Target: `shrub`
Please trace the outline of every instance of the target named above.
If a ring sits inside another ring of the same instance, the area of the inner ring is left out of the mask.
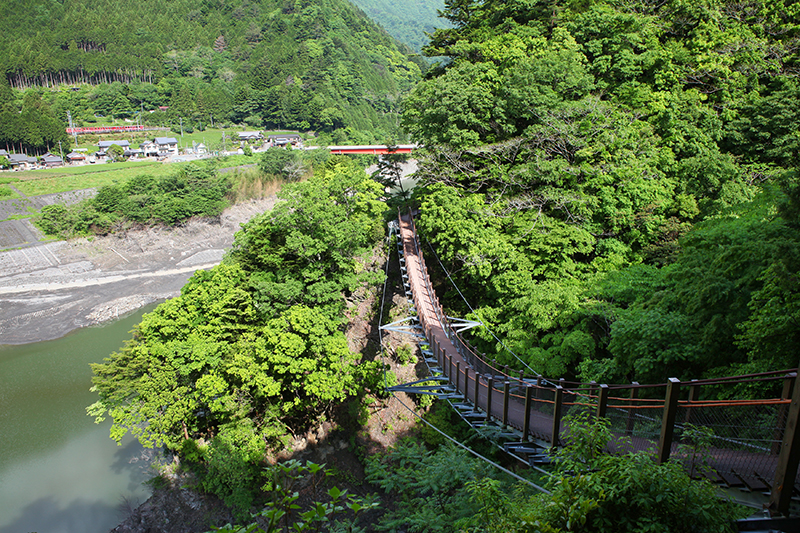
[[[607,446],[614,438],[607,419],[597,419],[588,412],[568,419],[570,445],[556,454],[556,461],[563,473],[553,482],[552,495],[540,499],[541,506],[534,509],[533,516],[521,517],[523,521],[540,520],[554,527],[570,531],[593,532],[664,532],[679,533],[699,532],[718,533],[735,531],[733,521],[745,515],[744,509],[718,496],[716,487],[706,480],[692,480],[682,465],[676,462],[656,463],[653,456],[647,453],[633,453],[614,455],[606,453]]]

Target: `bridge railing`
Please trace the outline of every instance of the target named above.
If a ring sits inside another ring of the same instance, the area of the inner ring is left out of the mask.
[[[748,375],[683,382],[673,378],[667,383],[645,385],[581,383],[531,376],[487,360],[486,356],[477,352],[452,326],[433,289],[414,226],[413,217],[409,217],[414,238],[404,242],[405,253],[417,256],[420,278],[439,324],[429,324],[424,313],[419,313],[422,327],[444,374],[464,398],[495,421],[523,432],[523,439],[535,438],[551,442],[553,446],[563,445],[567,428],[563,419],[568,414],[588,410],[608,419],[613,433],[628,440],[617,451],[637,451],[654,450],[659,461],[681,460],[693,475],[701,474],[716,481],[757,491],[785,484],[778,481],[782,472],[792,470],[778,463],[791,453],[800,455],[800,443],[790,452],[784,439],[789,419],[793,385],[798,377],[794,369]],[[781,390],[781,395],[753,400],[715,400],[722,395],[734,396],[736,388],[761,387],[765,390]],[[441,328],[460,356],[450,354],[435,341],[436,328]],[[423,303],[414,290],[414,301],[418,311]],[[789,484],[800,483],[795,465],[792,479]],[[800,404],[794,412],[800,412]]]

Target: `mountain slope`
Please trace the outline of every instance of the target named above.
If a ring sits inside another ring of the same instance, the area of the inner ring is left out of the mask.
[[[168,106],[185,119],[208,123],[212,114],[218,122],[223,116],[237,123],[246,119],[254,126],[331,130],[347,127],[386,135],[396,130],[396,101],[420,77],[420,69],[390,36],[345,0],[232,0],[111,2],[107,0],[32,0],[22,10],[5,0],[0,5],[6,15],[0,22],[0,67],[13,87],[23,89],[33,86],[51,87],[64,84],[134,84],[127,90],[118,88],[102,98],[87,94],[92,105],[82,106],[98,114],[131,115],[138,109]]]
[[[436,28],[450,27],[451,25],[448,21],[438,16],[438,11],[444,9],[444,0],[408,0],[399,3],[388,0],[352,0],[354,4],[361,8],[371,18],[386,29],[388,33],[417,52],[421,51],[428,43],[429,39],[426,34],[432,34]]]

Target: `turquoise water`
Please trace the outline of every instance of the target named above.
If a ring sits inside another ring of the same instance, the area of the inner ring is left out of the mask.
[[[90,392],[91,374],[89,363],[97,362],[122,347],[134,325],[141,319],[143,311],[103,326],[79,330],[57,340],[18,346],[0,345],[0,521],[0,533],[82,533],[105,532],[114,527],[126,516],[128,510],[147,499],[150,490],[142,483],[153,476],[150,460],[154,454],[131,439],[118,446],[109,438],[110,420],[97,426],[84,409],[98,398]]]

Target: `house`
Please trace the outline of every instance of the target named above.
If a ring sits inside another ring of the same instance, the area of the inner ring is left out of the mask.
[[[123,156],[127,158],[140,158],[144,157],[144,151],[140,148],[138,149],[128,149],[124,150]]]
[[[9,154],[6,150],[2,149],[0,149],[0,157],[8,157],[9,155]]]
[[[158,157],[158,145],[153,141],[147,140],[140,143],[139,149],[141,150],[144,157]]]
[[[35,167],[37,163],[37,159],[33,157],[30,157],[25,154],[9,154],[7,157],[13,170],[22,170],[29,169]]]
[[[270,146],[277,146],[284,147],[290,144],[293,146],[298,144],[302,144],[302,137],[298,134],[274,134],[268,136],[267,141]]]
[[[68,163],[86,163],[86,155],[82,153],[73,151],[66,155],[65,157]]]
[[[168,137],[157,137],[153,140],[157,147],[158,155],[159,157],[167,156],[178,155],[179,151],[178,146],[178,142],[176,138]]]
[[[52,154],[48,152],[42,157],[40,163],[46,168],[50,168],[59,167],[64,165],[64,161],[60,156]]]
[[[125,140],[111,140],[109,141],[99,141],[98,146],[100,151],[106,152],[110,146],[115,145],[120,146],[124,150],[129,149],[130,145],[129,141]]]
[[[257,132],[238,132],[238,139],[240,143],[244,142],[251,143],[256,143],[260,144],[263,140],[263,136],[261,132],[255,131]]]

